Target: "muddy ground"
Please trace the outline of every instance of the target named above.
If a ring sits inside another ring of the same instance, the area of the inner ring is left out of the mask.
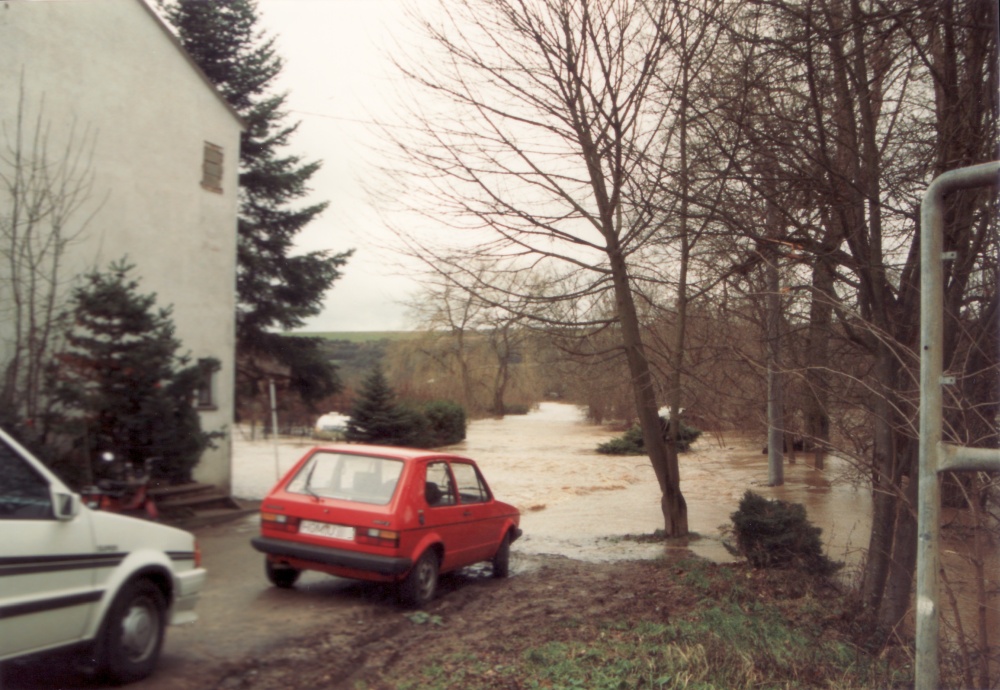
[[[493,579],[488,565],[441,577],[438,596],[421,612],[400,608],[390,587],[318,576],[291,590],[279,590],[258,581],[256,599],[231,601],[226,614],[241,622],[237,629],[210,608],[196,626],[170,629],[162,663],[152,677],[129,687],[135,690],[288,690],[292,689],[365,690],[429,687],[421,672],[434,665],[460,679],[439,687],[521,688],[534,686],[512,677],[510,670],[522,668],[526,653],[552,642],[588,642],[619,626],[644,621],[662,623],[697,615],[697,603],[724,593],[700,591],[683,581],[691,565],[683,560],[690,555],[679,549],[657,560],[590,563],[560,556],[514,555],[514,574],[506,580]],[[66,660],[48,659],[37,663],[9,665],[0,676],[1,690],[93,690],[106,687],[101,681],[76,674]],[[707,568],[735,568],[761,599],[808,600],[838,594],[831,591],[817,594],[815,582],[801,574],[751,571],[738,564],[706,564]],[[836,631],[849,623],[833,606],[818,624]]]
[[[215,677],[202,679],[205,687],[221,690],[285,690],[289,688],[329,688],[335,690],[397,688],[431,665],[441,664],[443,673],[462,673],[462,683],[481,688],[529,688],[504,672],[528,651],[556,641],[585,642],[623,624],[632,625],[640,621],[663,623],[689,615],[705,594],[682,582],[686,567],[678,553],[676,562],[642,561],[593,564],[557,556],[527,557],[532,563],[521,563],[522,575],[495,581],[486,567],[442,578],[440,595],[424,611],[410,611],[397,607],[390,589],[360,583],[342,595],[362,598],[374,605],[356,609],[351,616],[331,618],[323,632],[286,643],[282,648],[217,669]],[[708,565],[712,568],[737,568],[762,598],[786,600],[794,609],[794,602],[823,585],[801,574],[751,571],[742,565]],[[828,624],[835,628],[844,624],[840,610],[830,609]]]

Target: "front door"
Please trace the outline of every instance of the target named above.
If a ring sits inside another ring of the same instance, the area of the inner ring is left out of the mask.
[[[465,528],[469,551],[470,562],[478,562],[492,557],[499,542],[500,522],[492,516],[489,491],[473,464],[457,461],[451,461],[450,465],[455,482]]]
[[[425,496],[428,507],[425,520],[426,527],[437,532],[444,543],[445,554],[441,569],[450,570],[474,562],[475,538],[468,526],[470,516],[466,514],[466,508],[459,504],[455,483],[447,462],[442,460],[429,463],[426,469]]]

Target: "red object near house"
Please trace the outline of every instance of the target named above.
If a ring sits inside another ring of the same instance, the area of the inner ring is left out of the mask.
[[[352,579],[398,583],[401,601],[412,606],[420,606],[433,599],[439,574],[484,561],[491,561],[495,577],[507,577],[511,543],[521,535],[518,509],[495,499],[475,462],[462,456],[408,448],[340,444],[313,448],[276,484],[261,505],[261,535],[251,540],[254,547],[266,555],[266,574],[274,586],[292,588],[303,570],[314,570]]]

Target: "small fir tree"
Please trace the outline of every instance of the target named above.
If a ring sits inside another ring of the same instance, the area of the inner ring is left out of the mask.
[[[191,472],[215,434],[203,432],[192,400],[205,372],[206,361],[190,366],[187,359],[176,354],[181,344],[175,336],[170,308],[155,308],[156,294],[138,294],[138,281],[130,277],[132,266],[123,261],[111,264],[108,273],[91,272],[72,294],[65,349],[57,356],[51,375],[53,392],[61,413],[59,426],[74,439],[74,454],[91,462],[103,450],[139,466],[149,458],[158,458],[153,467],[154,477],[176,482],[190,480]],[[212,361],[207,366],[217,368],[219,363]]]
[[[346,440],[352,442],[375,443],[387,445],[410,445],[414,437],[414,415],[396,403],[395,396],[380,366],[376,366],[364,380],[360,391],[353,405],[345,436]]]

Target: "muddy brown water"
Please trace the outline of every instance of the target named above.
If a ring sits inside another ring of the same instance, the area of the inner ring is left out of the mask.
[[[607,456],[596,453],[595,446],[619,433],[586,422],[579,407],[547,402],[531,415],[472,423],[468,440],[452,449],[478,459],[497,495],[513,502],[522,510],[525,536],[521,549],[530,553],[554,553],[587,560],[612,560],[661,553],[663,546],[637,544],[619,539],[623,534],[649,534],[662,525],[659,488],[648,460],[643,456]],[[767,497],[803,503],[811,520],[822,528],[832,557],[853,559],[867,538],[871,502],[867,490],[850,485],[847,466],[837,458],[828,459],[826,470],[817,471],[801,460],[785,468],[785,486],[767,487],[767,457],[754,439],[732,435],[714,439],[706,436],[680,457],[681,488],[687,503],[692,538],[672,548],[687,548],[699,555],[722,562],[732,558],[722,546],[722,533],[748,487]]]

